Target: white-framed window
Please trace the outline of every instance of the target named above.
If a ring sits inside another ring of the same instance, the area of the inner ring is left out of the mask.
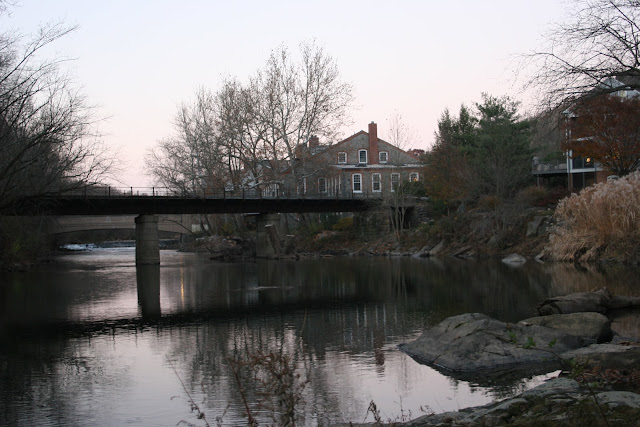
[[[362,191],[362,174],[353,174],[352,177],[352,188],[354,193],[361,193]]]
[[[307,190],[307,186],[306,177],[303,177],[302,180],[301,180],[298,188],[299,194],[306,194]]]
[[[372,175],[372,191],[375,192],[381,192],[381,176],[379,173],[375,173],[373,174]]]
[[[318,178],[318,191],[321,193],[326,193],[327,191],[326,179],[322,177]]]
[[[391,191],[394,192],[398,189],[400,178],[400,174],[398,173],[392,173],[391,176]]]
[[[362,149],[364,150],[359,150],[358,155],[359,163],[362,164],[367,164],[367,150],[366,150]]]
[[[379,163],[384,164],[388,162],[388,152],[384,151],[383,151],[379,153]]]
[[[410,172],[409,181],[411,182],[415,182],[419,181],[419,174],[416,172],[412,172],[411,174]]]
[[[345,152],[339,152],[338,155],[338,164],[346,164],[347,162],[347,153]]]

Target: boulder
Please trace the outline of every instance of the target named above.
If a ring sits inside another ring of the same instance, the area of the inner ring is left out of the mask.
[[[609,342],[612,338],[611,322],[607,317],[602,314],[594,312],[579,312],[581,313],[561,314],[557,314],[526,319],[519,322],[521,324],[542,326],[558,330],[571,335],[583,338],[586,341],[591,341],[595,343]]]
[[[431,247],[432,246],[426,245],[419,250],[412,254],[413,259],[414,258],[418,258],[427,257],[429,256],[429,251]]]
[[[443,239],[442,241],[441,241],[428,251],[428,255],[431,256],[435,256],[439,254],[443,249],[445,244]]]
[[[409,422],[395,424],[405,426],[463,426],[478,425],[487,426],[522,425],[636,425],[640,415],[640,394],[626,391],[594,391],[580,385],[575,380],[567,378],[557,378],[548,381],[515,397],[478,407],[468,408],[457,411],[423,416]]]
[[[419,361],[440,368],[456,372],[465,372],[493,370],[516,366],[550,363],[560,363],[557,354],[583,346],[585,342],[582,338],[568,334],[560,330],[531,324],[508,324],[479,313],[471,313],[451,317],[426,331],[415,341],[400,345],[401,349]]]
[[[590,312],[605,313],[609,310],[627,308],[635,308],[640,307],[640,297],[613,295],[606,287],[593,292],[583,292],[575,293],[563,296],[554,297],[546,300],[537,307],[538,314],[542,316],[553,314],[565,314],[581,312]]]
[[[635,345],[625,344],[617,344],[605,343],[603,344],[595,344],[579,349],[569,351],[561,355],[564,360],[573,362],[583,366],[597,366],[603,369],[624,369],[640,367],[640,347],[636,342]]]
[[[538,314],[544,316],[554,314],[566,314],[580,312],[589,312],[606,313],[609,308],[609,304],[612,296],[608,289],[604,288],[594,292],[585,292],[575,293],[563,296],[554,297],[546,300],[537,307]]]
[[[506,257],[502,259],[502,262],[509,265],[520,265],[524,264],[528,260],[522,256],[518,254],[511,254]]]
[[[544,233],[547,229],[543,226],[549,218],[546,216],[535,216],[533,220],[527,223],[526,237],[538,236]]]

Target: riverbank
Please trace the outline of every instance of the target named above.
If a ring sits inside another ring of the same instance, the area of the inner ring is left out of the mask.
[[[536,256],[544,257],[543,252],[549,241],[549,231],[554,222],[552,209],[528,208],[520,208],[512,206],[504,206],[500,209],[492,210],[477,208],[464,212],[458,212],[429,221],[396,234],[389,230],[360,230],[355,225],[342,230],[324,230],[311,235],[296,237],[294,248],[296,254],[304,256],[323,255],[350,255],[435,257],[452,256],[465,259],[478,258],[478,259],[491,258],[501,259],[510,254],[517,253],[532,261]]]
[[[539,316],[512,323],[501,322],[482,314],[472,313],[454,316],[427,330],[416,340],[399,346],[403,351],[438,370],[446,370],[454,378],[481,376],[486,382],[488,378],[504,376],[506,372],[537,372],[543,369],[561,369],[559,376],[516,396],[484,406],[468,408],[459,411],[425,415],[409,422],[395,424],[408,426],[463,425],[610,425],[636,426],[640,415],[640,336],[625,337],[612,332],[610,319],[600,313],[614,312],[619,305],[639,308],[640,298],[612,295],[606,288],[596,292],[572,294],[547,300],[538,306]]]

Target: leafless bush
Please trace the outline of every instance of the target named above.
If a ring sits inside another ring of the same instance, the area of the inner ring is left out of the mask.
[[[248,425],[258,425],[255,413],[252,409],[247,392],[247,388],[251,387],[255,392],[257,400],[257,409],[268,412],[276,424],[282,426],[296,426],[296,413],[300,413],[297,409],[304,404],[303,397],[303,392],[308,380],[300,375],[296,368],[295,363],[289,355],[282,353],[264,352],[260,350],[248,356],[246,360],[230,359],[229,364],[240,391],[248,421]]]

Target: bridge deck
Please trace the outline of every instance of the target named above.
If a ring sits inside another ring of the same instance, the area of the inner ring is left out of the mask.
[[[374,203],[379,202],[381,198],[343,198],[321,197],[275,198],[208,198],[165,196],[92,196],[81,197],[72,196],[62,196],[58,197],[28,199],[15,206],[14,215],[34,215],[38,214],[57,215],[112,215],[135,214],[207,214],[230,213],[289,213],[296,212],[301,213],[318,212],[349,212],[364,211]]]

